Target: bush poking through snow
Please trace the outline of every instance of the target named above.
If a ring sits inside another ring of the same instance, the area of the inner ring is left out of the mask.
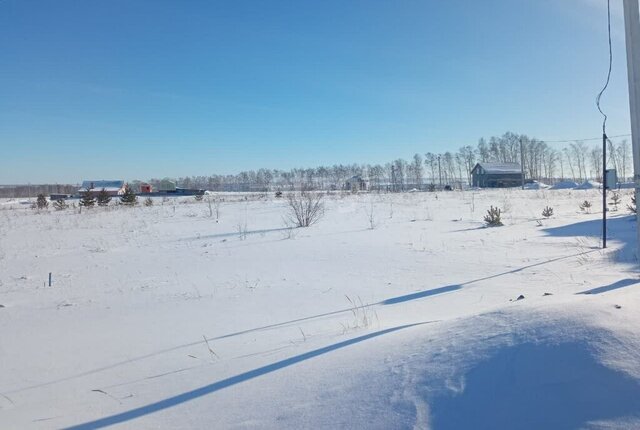
[[[36,205],[38,210],[42,210],[48,208],[49,204],[44,194],[38,194],[37,197]]]
[[[248,234],[248,230],[246,221],[243,223],[241,223],[241,222],[237,224],[237,230],[239,235],[239,239],[241,240],[245,240],[246,239]]]
[[[96,198],[98,206],[108,206],[111,201],[111,197],[108,193],[105,188],[102,188],[100,192],[97,194],[97,198]]]
[[[301,191],[288,194],[287,199],[290,211],[289,217],[291,222],[298,227],[308,227],[314,224],[320,220],[324,214],[324,209],[323,194],[306,191]]]
[[[53,208],[57,211],[61,211],[66,209],[69,207],[65,200],[63,199],[57,199],[53,204]]]
[[[199,202],[203,200],[203,195],[201,194],[196,194],[195,196],[194,194],[194,199]]]
[[[611,196],[611,203],[614,207],[614,211],[616,211],[618,210],[618,206],[621,200],[621,198],[618,192],[613,192]]]
[[[637,212],[636,199],[635,194],[632,194],[631,197],[631,203],[627,205],[627,209],[628,209],[630,213],[636,214]]]
[[[212,217],[215,210],[216,220],[216,222],[219,222],[220,213],[221,201],[219,198],[215,198],[212,200],[210,196],[207,196],[207,202],[209,210],[209,216]]]
[[[511,200],[509,196],[505,194],[503,197],[502,212],[505,213],[509,213],[511,210]]]
[[[375,211],[375,204],[372,198],[369,205],[369,206],[365,208],[366,214],[368,219],[369,229],[374,230],[376,226]]]
[[[542,213],[542,216],[545,218],[551,218],[549,217],[553,216],[553,208],[547,206],[543,209]]]
[[[124,192],[120,197],[120,203],[125,205],[132,206],[136,205],[138,202],[138,198],[129,185],[130,184],[126,184],[125,187]]]
[[[153,206],[154,203],[152,198],[151,197],[147,197],[144,201],[144,205],[147,207],[149,207]]]
[[[579,208],[586,213],[590,213],[590,208],[592,207],[592,203],[590,201],[586,200],[579,205]]]
[[[501,221],[501,210],[497,207],[491,206],[487,213],[488,214],[483,217],[487,227],[493,227],[502,226],[503,224]]]
[[[369,328],[374,323],[374,316],[379,325],[379,320],[376,312],[371,310],[370,305],[365,305],[360,297],[352,298],[345,294],[345,296],[350,305],[350,310],[353,318],[353,322],[346,325],[342,324],[343,330],[343,334],[350,330],[365,329]]]

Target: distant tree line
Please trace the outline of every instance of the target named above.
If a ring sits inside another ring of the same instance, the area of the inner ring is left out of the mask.
[[[0,198],[35,197],[40,194],[46,195],[55,194],[72,194],[77,192],[79,186],[68,184],[43,184],[35,185],[0,185]]]
[[[367,180],[370,189],[376,191],[404,191],[414,189],[423,190],[446,185],[458,187],[471,183],[471,171],[477,162],[511,162],[520,163],[522,145],[525,177],[552,184],[560,180],[571,180],[579,182],[589,179],[602,180],[602,159],[601,144],[578,141],[566,144],[549,144],[526,135],[507,132],[500,136],[480,139],[475,147],[470,145],[460,147],[457,151],[451,152],[415,154],[409,161],[401,158],[382,164],[339,164],[309,168],[298,168],[283,170],[262,168],[257,170],[243,171],[234,175],[218,175],[155,179],[144,181],[151,184],[155,190],[169,189],[176,186],[217,191],[248,192],[261,192],[273,190],[297,190],[302,189],[343,190],[348,188],[351,178],[359,177]],[[628,180],[633,173],[631,147],[627,140],[608,143],[609,168],[615,168],[621,181]],[[20,185],[0,187],[0,197],[18,197],[35,196],[40,193],[75,193],[78,186],[66,185]],[[141,181],[135,180],[130,183],[136,192]]]
[[[259,169],[241,172],[235,175],[220,175],[181,177],[174,182],[185,188],[198,188],[216,191],[264,191],[277,189],[288,190],[300,189],[339,190],[346,189],[351,177],[361,177],[368,180],[370,189],[384,191],[404,191],[414,189],[427,189],[439,185],[463,186],[471,183],[471,172],[477,162],[521,162],[521,145],[523,150],[525,178],[550,183],[566,180],[581,182],[589,179],[602,180],[602,149],[600,143],[590,144],[580,141],[559,145],[549,144],[535,138],[506,131],[502,136],[479,139],[476,146],[463,146],[454,152],[416,154],[409,160],[399,158],[384,164],[343,164],[286,170]],[[632,174],[632,164],[631,147],[627,140],[608,143],[608,168],[615,168],[621,181],[629,179]],[[157,189],[170,180],[166,178],[147,181]]]

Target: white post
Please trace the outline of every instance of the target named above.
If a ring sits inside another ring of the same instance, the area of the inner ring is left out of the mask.
[[[630,119],[632,135],[632,146],[636,202],[640,205],[640,109],[640,17],[638,0],[624,0],[625,39],[626,43],[628,78],[630,110]],[[637,216],[637,253],[636,257],[640,260],[640,217]]]
[[[524,190],[525,181],[524,168],[524,159],[523,140],[521,136],[519,140],[520,146],[520,152],[521,158],[520,156],[521,162],[521,189]]]

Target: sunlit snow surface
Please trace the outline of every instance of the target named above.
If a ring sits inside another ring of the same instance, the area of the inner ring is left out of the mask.
[[[286,198],[222,194],[209,197],[223,199],[218,222],[206,203],[191,198],[158,200],[151,207],[36,212],[17,200],[0,202],[0,362],[0,429],[98,428],[232,428],[503,429],[640,428],[640,280],[635,269],[635,222],[626,212],[630,191],[624,191],[618,210],[609,212],[609,249],[599,249],[601,193],[596,189],[584,190],[491,190],[439,193],[333,195],[326,198],[326,216],[309,229],[288,228]],[[504,227],[483,228],[483,217],[491,205],[502,208]],[[551,219],[541,220],[544,206],[555,209]],[[585,199],[594,203],[589,214],[578,207]],[[46,286],[51,271],[54,286]]]

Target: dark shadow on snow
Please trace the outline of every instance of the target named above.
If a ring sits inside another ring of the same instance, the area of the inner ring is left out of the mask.
[[[613,259],[620,262],[630,262],[635,261],[636,231],[635,215],[617,215],[607,219],[607,241],[613,240],[622,243],[620,250],[612,255]],[[551,236],[562,237],[586,237],[601,238],[602,234],[602,219],[595,219],[557,227],[543,229],[545,233]]]
[[[630,286],[640,283],[640,279],[634,279],[629,278],[625,279],[619,280],[608,285],[603,286],[584,291],[575,294],[598,294]]]
[[[379,302],[379,304],[386,305],[390,305],[419,299],[448,292],[455,291],[460,289],[463,287],[460,285],[451,285],[414,293],[392,298]]]
[[[226,388],[276,371],[315,357],[355,344],[390,333],[418,325],[427,324],[423,323],[409,324],[383,330],[372,333],[324,347],[261,367],[208,385],[140,407],[89,422],[69,427],[66,430],[82,430],[97,429],[124,422],[150,414],[181,404]]]
[[[179,350],[185,348],[205,344],[204,339],[192,342],[186,343],[172,347],[159,350],[101,367],[92,369],[70,376],[28,386],[12,390],[5,391],[6,394],[10,394],[38,388],[86,376],[119,367],[159,355]],[[320,318],[344,313],[348,314],[353,312],[353,307],[333,311],[304,317],[259,327],[255,327],[214,337],[208,337],[206,341],[214,341],[238,336],[254,332],[265,331],[284,327],[302,322]],[[449,286],[396,297],[384,300],[376,303],[366,304],[363,307],[367,308],[382,305],[390,305],[456,290],[461,286]]]
[[[432,417],[431,425],[435,429],[498,429],[517,428],[523,430],[556,429],[572,429],[583,428],[591,421],[621,418],[640,418],[640,384],[625,374],[605,367],[593,358],[587,345],[580,343],[565,343],[556,345],[526,344],[504,347],[486,361],[473,368],[466,374],[463,391],[457,395],[449,391],[435,394],[429,403]]]
[[[203,240],[221,238],[225,238],[239,236],[241,232],[234,232],[222,233],[207,235],[203,235],[194,237],[179,239],[179,241],[186,241]],[[242,234],[246,235],[267,234],[267,233],[283,231],[290,230],[290,227],[283,227],[279,228],[263,229],[248,231]]]
[[[480,230],[486,229],[488,227],[485,225],[479,225],[481,226],[472,227],[448,231],[451,233],[466,232]]]

